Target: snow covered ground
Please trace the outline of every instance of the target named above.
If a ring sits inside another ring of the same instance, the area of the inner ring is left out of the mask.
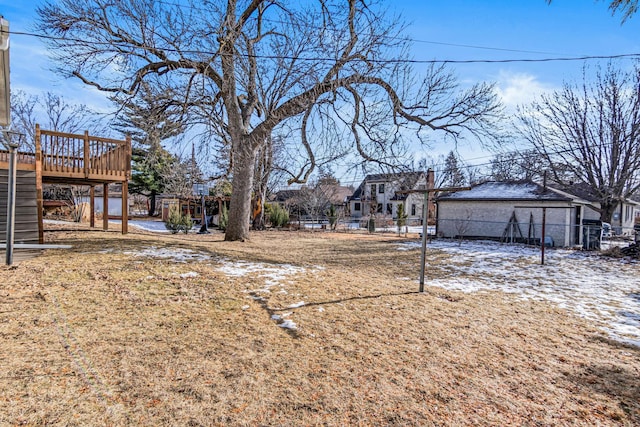
[[[429,257],[427,252],[427,285],[466,292],[498,291],[517,294],[524,299],[544,300],[552,302],[600,325],[615,339],[640,347],[640,263],[632,261],[606,258],[594,253],[560,249],[548,249],[545,253],[545,265],[541,265],[540,249],[517,245],[508,245],[491,242],[463,242],[461,246],[456,242],[440,240],[428,243],[428,251],[443,251],[450,255],[450,275],[444,278],[428,279]],[[399,245],[400,250],[419,250],[420,242],[412,242]]]

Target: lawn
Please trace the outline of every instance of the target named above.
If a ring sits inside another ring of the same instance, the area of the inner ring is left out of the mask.
[[[259,232],[248,242],[224,242],[221,235],[161,235],[138,231],[123,236],[115,232],[59,230],[45,233],[48,242],[74,245],[72,249],[46,250],[39,256],[0,270],[0,425],[157,426],[358,425],[444,425],[640,425],[640,347],[633,345],[638,309],[623,296],[633,297],[638,264],[553,251],[545,268],[528,250],[506,250],[501,246],[475,246],[435,244],[429,248],[427,291],[418,294],[419,244],[390,235],[317,232]],[[600,295],[612,286],[597,287],[599,273],[605,282],[611,273],[622,278],[614,296]],[[589,278],[588,293],[573,279],[580,274]],[[577,289],[576,298],[566,289]]]

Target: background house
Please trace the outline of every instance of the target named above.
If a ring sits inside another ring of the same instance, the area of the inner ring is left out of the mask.
[[[612,227],[612,232],[616,235],[633,235],[636,216],[640,213],[640,202],[629,199],[624,199],[619,201],[615,211],[613,213],[610,223]],[[600,215],[599,211],[600,205],[598,198],[593,191],[587,184],[582,183],[578,183],[570,186],[560,187],[556,188],[560,190],[578,197],[589,202],[588,208],[585,212],[584,219],[599,219]]]
[[[290,213],[290,222],[305,222],[309,221],[314,222],[328,221],[328,212],[331,206],[335,206],[337,218],[343,218],[347,213],[347,201],[353,193],[352,187],[342,186],[337,183],[327,182],[321,182],[311,186],[304,186],[298,189],[281,190],[274,195],[272,201],[277,203],[284,207]]]
[[[524,241],[541,238],[543,207],[547,207],[545,236],[549,236],[556,246],[582,245],[584,230],[583,219],[596,219],[600,216],[589,207],[589,201],[562,191],[528,181],[523,182],[488,182],[475,186],[471,190],[450,193],[437,197],[437,232],[439,236],[452,238],[457,237],[515,241]]]
[[[351,218],[355,220],[364,219],[375,216],[376,220],[382,219],[393,220],[397,218],[398,206],[402,204],[407,217],[407,224],[417,224],[421,222],[423,216],[424,194],[420,193],[402,193],[411,190],[425,190],[427,186],[427,179],[431,181],[431,189],[433,184],[433,171],[426,172],[415,172],[367,175],[360,185],[349,199],[349,210]],[[430,217],[435,218],[435,206],[432,202],[429,209]]]

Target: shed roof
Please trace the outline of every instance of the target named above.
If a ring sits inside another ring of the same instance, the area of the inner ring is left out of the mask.
[[[545,188],[541,185],[530,181],[508,182],[498,182],[490,181],[472,187],[471,190],[447,193],[436,198],[439,201],[475,200],[490,201],[575,201],[584,202],[565,193],[561,193],[549,187]]]

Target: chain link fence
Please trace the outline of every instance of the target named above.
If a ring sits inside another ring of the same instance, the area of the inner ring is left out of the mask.
[[[457,241],[489,240],[512,244],[524,244],[538,246],[543,242],[548,247],[573,247],[588,250],[599,250],[627,244],[640,240],[639,227],[628,227],[614,226],[598,221],[584,220],[582,224],[561,224],[547,221],[544,225],[544,237],[542,236],[543,224],[539,221],[518,222],[514,219],[507,221],[498,221],[467,219],[438,219],[437,223],[429,224],[427,232],[430,238],[459,240]],[[339,220],[334,230],[346,232],[398,233],[412,237],[419,237],[423,229],[420,220],[411,219],[399,230],[396,221],[391,218],[371,218],[367,217],[353,218],[346,217]],[[328,225],[309,224],[304,228],[324,228],[328,229]]]

